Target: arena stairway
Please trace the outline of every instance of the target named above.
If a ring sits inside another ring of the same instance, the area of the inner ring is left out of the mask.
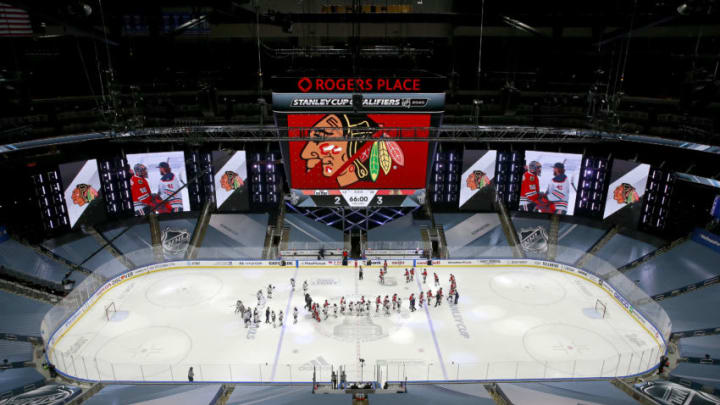
[[[519,383],[501,383],[500,386],[514,405],[575,405],[579,404],[588,405],[596,404],[611,405],[638,405],[636,401],[607,381],[578,381],[576,382]]]

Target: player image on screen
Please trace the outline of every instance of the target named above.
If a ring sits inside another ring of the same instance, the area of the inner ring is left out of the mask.
[[[139,216],[145,215],[153,211],[159,214],[180,212],[189,210],[189,203],[187,192],[183,187],[185,183],[181,178],[185,176],[184,152],[168,152],[166,153],[157,153],[135,154],[127,156],[130,175],[131,194],[135,212]]]
[[[526,151],[526,170],[522,177],[519,209],[522,211],[559,214],[560,215],[572,215],[574,211],[576,189],[573,180],[576,176],[580,166],[581,155],[531,151]]]
[[[91,160],[60,164],[59,170],[62,181],[65,188],[64,193],[69,222],[71,227],[75,226],[78,222],[85,221],[88,216],[97,216],[98,210],[94,207],[103,205],[100,193],[100,181],[96,159]]]
[[[337,189],[424,188],[427,158],[427,142],[397,142],[392,139],[398,137],[415,137],[426,138],[430,115],[420,114],[353,114],[332,113],[328,114],[294,114],[288,116],[288,126],[292,128],[309,128],[309,130],[290,130],[290,136],[309,139],[305,142],[290,142],[292,188],[304,189]],[[364,140],[352,140],[361,136]],[[374,137],[378,140],[366,140]],[[325,139],[312,140],[321,137]]]

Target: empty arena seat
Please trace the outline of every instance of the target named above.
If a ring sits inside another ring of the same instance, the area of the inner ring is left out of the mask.
[[[24,245],[12,239],[0,243],[0,265],[5,266],[17,272],[25,273],[29,276],[57,283],[60,283],[69,269],[65,266],[36,252],[31,248]]]
[[[0,395],[10,392],[16,389],[20,389],[31,384],[40,384],[44,383],[45,379],[38,371],[33,368],[17,368],[15,369],[4,370],[0,371]]]
[[[659,302],[670,318],[672,323],[672,328],[673,332],[717,327],[720,326],[720,312],[714,310],[720,306],[720,285],[713,285],[692,292],[669,298]]]
[[[597,227],[567,222],[561,219],[558,231],[558,244],[556,261],[569,264],[574,264],[605,234],[606,230],[599,226]]]
[[[220,384],[203,384],[201,385],[108,385],[86,401],[84,403],[88,405],[104,405],[111,404],[116,405],[135,404],[172,405],[181,403],[194,404],[209,404],[219,389]]]
[[[290,234],[289,241],[294,242],[334,242],[343,241],[344,236],[341,230],[313,220],[301,214],[287,213],[284,218],[284,225],[290,228]]]
[[[617,268],[622,266],[647,254],[657,249],[661,243],[650,243],[637,239],[633,237],[620,234],[615,234],[596,254],[597,258],[609,263]],[[597,259],[593,259],[588,260],[588,264],[592,269],[592,262]]]
[[[574,381],[572,382],[532,383],[513,384],[507,383],[499,384],[503,391],[513,404],[520,405],[541,405],[545,404],[560,405],[572,405],[584,403],[628,405],[638,404],[637,402],[607,381]]]
[[[638,267],[626,273],[627,277],[638,282],[638,285],[650,295],[659,294],[713,277],[720,274],[720,269],[717,265],[720,260],[720,255],[711,249],[692,241],[687,241],[667,252],[654,258]]]
[[[683,357],[699,357],[701,358],[708,354],[715,359],[720,359],[720,335],[713,335],[709,336],[704,336],[681,338],[679,341],[680,355]]]
[[[2,320],[0,323],[0,332],[27,335],[40,335],[40,324],[44,316],[50,310],[50,305],[36,300],[0,291],[0,313]]]
[[[686,363],[679,363],[677,367],[671,372],[671,376],[688,379],[698,383],[716,388],[720,388],[720,367],[715,365],[694,364]]]
[[[203,259],[228,259],[251,258],[260,258],[262,255],[269,217],[265,212],[261,214],[216,214],[212,215],[197,257]]]
[[[0,360],[7,359],[9,362],[26,361],[32,360],[32,344],[28,342],[0,340]]]

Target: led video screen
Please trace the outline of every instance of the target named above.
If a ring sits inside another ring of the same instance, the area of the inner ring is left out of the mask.
[[[104,208],[101,196],[101,190],[100,179],[96,159],[81,161],[63,164],[59,166],[60,175],[64,189],[64,196],[71,229],[79,222],[85,222],[85,218],[94,216],[93,212],[101,214],[104,212]]]
[[[494,150],[465,150],[463,155],[462,172],[460,183],[460,188],[459,205],[461,209],[476,209],[482,206],[486,206],[488,202],[492,202],[493,196],[493,187],[491,187],[494,183],[497,152]]]
[[[132,198],[134,209],[137,216],[145,215],[153,210],[158,214],[189,211],[190,207],[188,192],[186,187],[187,179],[184,156],[184,152],[157,152],[153,153],[129,154],[127,160],[131,177],[130,181]]]
[[[635,205],[639,205],[643,195],[644,195],[651,165],[616,159],[613,162],[610,177],[610,183],[606,200],[605,205],[603,218],[606,218],[627,207]]]
[[[249,209],[249,201],[246,151],[213,151],[212,156],[215,186],[216,203],[218,211],[240,211]]]
[[[575,204],[579,174],[581,167],[582,155],[539,151],[525,151],[525,170],[522,177],[519,210],[531,212],[552,213],[563,215],[573,215]]]
[[[426,185],[428,141],[393,141],[394,137],[427,139],[430,125],[430,114],[377,114],[313,113],[309,114],[291,114],[287,116],[290,137],[304,140],[289,142],[289,152],[291,187],[297,189],[423,189]],[[322,136],[327,138],[358,137],[372,137],[378,139],[373,141],[331,140],[314,141],[313,138]],[[388,128],[376,131],[371,128]]]

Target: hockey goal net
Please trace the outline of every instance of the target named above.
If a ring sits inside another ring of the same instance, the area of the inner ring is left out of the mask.
[[[111,302],[105,306],[105,316],[107,321],[111,321],[116,312],[117,312],[116,307],[114,302]]]
[[[605,318],[606,316],[606,312],[607,308],[605,303],[599,299],[597,299],[595,303],[595,310],[601,318]]]

